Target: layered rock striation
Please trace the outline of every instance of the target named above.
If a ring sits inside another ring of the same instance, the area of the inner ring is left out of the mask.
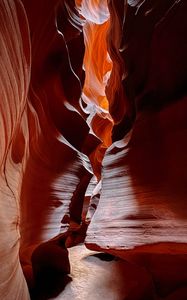
[[[0,0],[0,121],[1,133],[0,154],[1,182],[0,197],[0,236],[1,240],[0,257],[1,264],[0,285],[0,298],[7,300],[13,299],[24,300],[29,299],[29,294],[20,264],[21,262],[25,276],[31,288],[34,284],[32,270],[36,281],[46,267],[44,256],[54,258],[48,266],[59,273],[62,266],[66,275],[70,272],[67,247],[83,241],[86,231],[86,246],[92,250],[102,250],[130,260],[148,269],[160,297],[169,297],[170,292],[174,293],[171,299],[185,296],[186,272],[182,269],[186,264],[186,248],[187,218],[186,211],[187,145],[186,141],[187,127],[186,114],[187,110],[186,81],[187,64],[186,59],[187,37],[186,2],[170,0],[132,1],[65,0],[61,1]],[[174,269],[182,275],[173,279]],[[55,255],[60,255],[59,270]]]

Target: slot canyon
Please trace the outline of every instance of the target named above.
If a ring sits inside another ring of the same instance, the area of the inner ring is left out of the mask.
[[[183,0],[0,0],[0,234],[0,300],[46,300],[50,299],[67,300],[187,300],[187,66],[187,1]]]

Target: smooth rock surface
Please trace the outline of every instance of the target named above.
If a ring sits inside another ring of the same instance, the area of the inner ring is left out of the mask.
[[[30,77],[30,47],[28,23],[24,9],[20,1],[2,0],[0,2],[0,299],[7,300],[13,299],[18,300],[25,300],[29,299],[28,291],[19,260],[20,234],[19,230],[20,220],[20,212],[19,208],[20,202],[21,184],[26,157],[25,152],[25,134],[27,131],[27,124],[26,115],[24,109],[26,105],[28,88]]]
[[[187,213],[186,195],[187,161],[187,144],[185,139],[187,132],[186,120],[187,104],[187,98],[184,99],[169,106],[158,113],[140,114],[134,126],[130,139],[127,141],[124,140],[113,145],[107,152],[103,162],[102,185],[101,195],[97,209],[88,228],[86,242],[90,249],[96,250],[100,249],[115,250],[121,250],[121,255],[124,255],[127,250],[146,252],[181,253],[186,253],[187,249]]]
[[[106,90],[109,102],[109,111],[114,119],[113,138],[114,143],[107,150],[102,161],[101,190],[99,204],[88,228],[86,242],[88,247],[93,250],[104,249],[108,251],[118,251],[118,255],[125,256],[126,251],[172,253],[187,253],[187,208],[186,204],[187,190],[186,185],[187,171],[187,144],[186,140],[187,128],[187,102],[186,79],[187,69],[185,56],[187,43],[187,23],[186,18],[187,6],[185,1],[153,1],[129,2],[136,6],[124,6],[125,2],[109,1],[109,7],[111,18],[108,41],[109,51],[113,64],[112,72]],[[118,35],[113,34],[118,31]]]

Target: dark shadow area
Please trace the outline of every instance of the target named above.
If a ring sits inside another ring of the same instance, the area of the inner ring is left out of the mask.
[[[67,283],[71,281],[71,277],[69,276],[70,272],[70,265],[68,255],[68,251],[65,247],[65,238],[64,236],[58,239],[49,241],[44,243],[40,245],[33,251],[31,259],[32,263],[33,274],[34,284],[31,290],[31,299],[41,300],[45,300],[56,297],[61,293],[67,284]]]
[[[60,272],[53,272],[53,270],[48,270],[41,275],[43,276],[38,277],[35,286],[30,292],[31,300],[45,300],[56,297],[62,292],[68,283],[72,280],[70,276],[68,275],[61,274]]]
[[[115,262],[116,260],[116,262],[120,260],[121,260],[121,259],[111,254],[107,253],[95,253],[91,255],[88,255],[83,258],[82,259],[87,262],[92,263],[95,265],[104,265],[102,264],[106,265],[105,263]]]
[[[107,261],[107,262],[119,260],[120,259],[108,253],[98,253],[93,255],[92,256],[97,258],[103,261]]]

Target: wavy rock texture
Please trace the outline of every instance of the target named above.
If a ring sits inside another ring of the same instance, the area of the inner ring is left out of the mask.
[[[113,61],[113,70],[108,84],[107,91],[110,112],[114,119],[113,140],[116,141],[107,151],[104,158],[101,178],[102,186],[98,207],[88,228],[86,241],[87,247],[93,250],[103,250],[145,266],[152,275],[155,290],[159,297],[166,297],[166,299],[185,299],[187,294],[185,288],[187,283],[186,276],[186,237],[187,229],[186,200],[187,156],[186,131],[187,127],[186,116],[187,109],[186,86],[186,61],[185,57],[187,24],[185,15],[187,8],[185,1],[144,1],[137,6],[129,2],[126,13],[125,20],[120,15],[121,9],[115,1],[110,1],[111,18],[115,18],[109,35],[109,45],[113,45],[113,52],[109,53]],[[122,81],[115,83],[111,76],[115,77],[115,73],[121,76]],[[115,29],[122,35],[120,40],[116,41]],[[178,278],[172,275],[176,273],[180,274]],[[122,69],[120,61],[124,62]]]
[[[185,140],[186,132],[186,97],[184,99],[164,109],[158,113],[141,114],[137,119],[128,142],[116,142],[107,152],[103,162],[102,185],[101,195],[98,208],[93,218],[90,226],[88,230],[87,243],[90,243],[93,239],[102,248],[108,248],[120,250],[124,250],[133,249],[138,251],[163,252],[186,252],[186,196],[186,163],[187,161],[186,150],[187,145]],[[184,245],[179,245],[174,243],[184,243]],[[157,244],[161,242],[166,244]],[[172,242],[175,244],[167,244]]]
[[[187,145],[185,140],[186,132],[186,95],[185,85],[187,68],[185,59],[186,43],[183,48],[181,45],[185,40],[187,28],[185,13],[187,7],[184,1],[177,2],[173,1],[149,3],[145,0],[140,7],[128,7],[124,27],[121,20],[121,36],[124,29],[124,39],[120,56],[124,61],[126,75],[119,89],[123,89],[126,94],[117,107],[118,112],[121,106],[125,106],[128,100],[130,111],[130,106],[135,106],[137,113],[136,119],[126,142],[122,140],[113,144],[106,153],[103,163],[101,196],[98,209],[95,214],[88,231],[87,244],[94,240],[100,248],[125,249],[138,249],[142,245],[142,251],[167,251],[171,248],[175,253],[186,251],[186,206],[185,202],[186,196],[186,166],[187,162],[186,149]],[[125,135],[127,128],[120,126],[125,123],[121,120],[114,128],[114,133]],[[120,8],[116,3],[111,1],[112,18],[116,18]],[[113,44],[117,43],[114,35],[109,38],[114,40]],[[123,118],[128,119],[129,115],[127,111]],[[108,91],[113,87],[109,81]],[[115,19],[111,26],[116,26]],[[160,241],[167,245],[159,245]],[[115,100],[109,98],[109,103]],[[177,243],[184,243],[181,247]],[[110,34],[116,31],[111,29]],[[116,57],[116,62],[120,53]],[[156,244],[153,248],[152,244]]]
[[[92,218],[87,231],[86,244],[89,249],[106,251],[145,266],[152,275],[155,290],[159,297],[170,299],[186,298],[186,236],[187,231],[186,198],[187,158],[186,154],[187,146],[185,137],[187,125],[186,118],[187,107],[186,90],[186,75],[187,67],[185,55],[186,51],[186,33],[187,29],[186,14],[187,7],[185,1],[129,1],[128,5],[121,2],[121,6],[115,1],[109,1],[109,6],[111,17],[111,24],[108,39],[109,53],[113,63],[113,69],[107,87],[106,92],[109,103],[109,111],[114,120],[113,137],[114,144],[106,151],[102,165],[101,183],[102,187],[98,207]],[[180,274],[178,278],[174,278],[175,273]]]
[[[123,59],[126,73],[121,86],[117,89],[111,79],[115,74],[111,75],[108,87],[108,94],[111,89],[124,91],[121,95],[121,104],[116,105],[118,117],[121,106],[129,109],[129,111],[133,111],[135,106],[138,113],[128,143],[122,141],[120,146],[116,143],[107,152],[103,164],[101,200],[100,198],[99,207],[89,228],[87,242],[90,243],[90,236],[94,233],[94,237],[98,237],[98,244],[102,247],[131,249],[137,246],[162,242],[186,242],[186,222],[185,207],[186,189],[185,185],[186,171],[186,144],[185,140],[186,130],[185,114],[186,110],[185,86],[186,74],[185,52],[186,42],[184,47],[179,46],[184,42],[187,28],[185,17],[186,5],[184,1],[151,2],[145,1],[141,5],[133,7],[128,6],[125,22],[123,27],[123,18],[119,16],[120,8],[116,3],[110,1],[111,16],[114,20],[110,33],[110,44],[117,45],[116,36],[111,35],[120,27],[121,31],[121,54],[115,50],[117,54],[113,53],[114,65],[113,74],[120,63],[118,58]],[[113,132],[115,137],[124,136],[128,128],[123,125],[128,122],[130,113],[127,111],[121,121],[117,121]],[[115,100],[116,95],[111,93],[111,98],[108,97],[110,103]],[[174,246],[175,251],[183,251],[184,247]],[[111,113],[115,121],[115,111],[112,105]],[[111,234],[118,236],[111,240]],[[164,247],[157,246],[161,252]],[[122,233],[117,235],[118,229]],[[124,33],[124,42],[122,37]],[[101,232],[105,232],[104,236]]]
[[[186,292],[185,286],[187,281],[186,268],[187,217],[186,212],[187,145],[186,140],[187,129],[186,114],[187,109],[186,86],[186,48],[187,24],[186,19],[187,5],[185,1],[161,0],[142,1],[56,0],[21,0],[0,0],[0,91],[1,95],[0,108],[1,141],[0,150],[1,184],[0,211],[1,245],[0,254],[1,264],[0,285],[0,297],[5,300],[16,299],[29,299],[24,277],[20,268],[19,253],[25,275],[31,287],[33,283],[31,261],[33,250],[36,255],[35,273],[37,273],[38,259],[46,245],[49,257],[58,250],[66,256],[67,268],[65,273],[69,273],[69,263],[65,244],[66,234],[79,227],[89,205],[86,222],[90,222],[87,232],[86,244],[89,249],[106,251],[130,260],[148,269],[158,297],[169,300],[182,298]],[[66,244],[71,246],[81,240],[88,226],[84,224],[76,241],[70,235]],[[91,179],[94,173],[94,189]],[[58,268],[54,258],[54,266]]]
[[[23,263],[28,263],[26,257],[27,249],[31,249],[37,244],[47,240],[68,229],[70,222],[80,224],[85,191],[92,175],[92,172],[88,158],[83,152],[84,144],[89,135],[89,128],[80,112],[79,99],[82,91],[79,77],[83,76],[81,71],[84,49],[84,45],[82,41],[81,23],[77,15],[77,29],[67,17],[69,12],[69,19],[74,12],[72,7],[66,2],[55,1],[56,3],[41,1],[40,6],[34,5],[29,1],[24,1],[30,27],[32,52],[32,68],[28,107],[28,113],[30,134],[29,147],[29,156],[22,185],[21,204],[21,232],[22,240],[21,255]],[[71,58],[75,47],[80,50],[78,59],[71,62]],[[97,142],[96,138],[92,146],[86,151],[88,155]]]
[[[30,263],[31,253],[37,245],[67,230],[70,223],[80,224],[85,191],[92,175],[90,164],[87,156],[98,143],[98,139],[89,135],[89,128],[84,119],[79,103],[84,77],[82,65],[84,50],[81,23],[77,15],[78,24],[76,29],[65,14],[70,18],[74,8],[70,3],[57,1],[54,3],[22,1],[28,17],[28,22],[22,5],[18,2],[10,1],[6,2],[1,1],[2,12],[1,31],[1,99],[1,116],[2,132],[1,155],[2,188],[1,209],[2,234],[7,233],[2,240],[1,256],[2,270],[1,288],[0,295],[5,299],[26,299],[28,296],[24,278],[19,263],[19,241],[21,233],[21,244],[20,257],[26,277],[30,276]],[[70,56],[74,58],[73,53],[74,47],[79,47],[79,59],[71,61]],[[84,144],[87,139],[93,143],[86,149]],[[32,60],[32,67],[30,59],[30,39],[31,37]],[[4,266],[9,256],[10,266]],[[66,22],[61,22],[61,17]],[[11,289],[7,288],[11,283]]]
[[[1,184],[0,195],[0,237],[1,241],[0,256],[1,265],[0,280],[0,297],[7,300],[12,299],[29,299],[27,288],[19,261],[19,249],[20,235],[19,230],[20,216],[20,212],[19,208],[20,204],[21,182],[22,177],[25,166],[25,147],[28,132],[25,108],[30,77],[30,48],[27,19],[23,7],[19,1],[3,0],[0,3],[0,49],[1,53],[0,58],[0,122],[1,134],[0,157],[0,165],[1,171],[0,180]]]

